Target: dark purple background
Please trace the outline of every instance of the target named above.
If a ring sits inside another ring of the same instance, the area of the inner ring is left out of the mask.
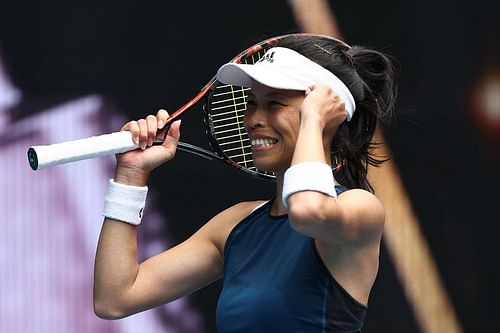
[[[493,1],[412,0],[401,2],[392,0],[381,2],[356,1],[352,2],[331,1],[347,41],[351,44],[367,44],[386,51],[399,59],[401,86],[397,116],[386,134],[409,195],[461,323],[466,332],[492,331],[497,327],[500,269],[498,264],[499,218],[500,159],[499,134],[494,138],[483,133],[468,112],[467,98],[478,75],[490,66],[499,68],[500,12]],[[163,106],[173,110],[192,97],[226,60],[257,40],[273,35],[298,31],[286,1],[260,1],[246,7],[231,1],[69,1],[20,1],[0,4],[0,44],[15,83],[31,96],[44,96],[97,92],[112,98],[128,117],[138,118]],[[241,200],[270,195],[273,187],[210,163],[179,154],[177,161],[164,167],[155,174],[151,184],[163,194],[165,213],[172,222],[171,231],[179,242],[223,207]],[[373,290],[365,333],[419,332],[387,254],[383,251],[379,278]],[[200,291],[194,298],[215,332],[214,311],[219,283]],[[184,126],[183,137],[201,138],[199,128]]]

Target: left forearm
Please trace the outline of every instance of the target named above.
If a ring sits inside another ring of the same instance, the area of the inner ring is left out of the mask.
[[[330,163],[329,152],[325,152],[325,144],[323,138],[323,129],[320,121],[310,117],[307,119],[302,119],[293,157],[291,164],[293,165],[303,162],[314,161],[326,163]]]

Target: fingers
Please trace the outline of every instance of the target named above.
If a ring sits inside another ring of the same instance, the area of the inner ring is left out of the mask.
[[[325,128],[337,127],[340,124],[347,119],[347,112],[345,108],[345,103],[338,93],[329,86],[320,84],[314,84],[309,86],[308,86],[305,92],[305,97],[300,109],[302,117],[307,117],[311,115],[315,116],[311,119],[319,119]]]
[[[158,120],[158,128],[160,131],[164,127],[167,120],[169,116],[168,112],[164,109],[159,109],[156,115],[156,117]]]
[[[316,85],[311,85],[306,89],[305,93],[306,97],[308,95],[314,90],[315,86]]]
[[[146,118],[147,126],[147,138],[146,136],[147,142],[147,146],[151,146],[153,144],[158,128],[158,121],[156,117],[152,115],[148,115]]]
[[[140,119],[137,121],[140,129],[139,136],[139,145],[142,150],[143,150],[147,147],[149,143],[148,134],[150,131],[148,128],[148,121],[145,119]]]
[[[181,120],[176,120],[178,121],[174,121],[171,126],[168,133],[168,136],[172,137],[176,142],[178,142],[180,138],[180,132]]]
[[[156,115],[149,115],[142,119],[135,121],[131,121],[126,124],[122,127],[122,130],[127,130],[131,132],[133,141],[135,143],[143,150],[150,146],[152,146],[158,133],[165,125],[169,116],[168,112],[164,109],[160,109]],[[177,140],[179,135],[179,124],[176,127],[176,132]]]
[[[132,139],[135,144],[139,144],[139,138],[140,128],[137,121],[131,121],[127,123],[121,128],[121,131],[130,131],[132,135]]]
[[[336,104],[343,104],[340,106],[344,107],[344,102],[338,93],[330,87],[326,85],[310,85],[305,92],[306,97],[311,95],[311,99],[313,95],[318,101],[329,101]]]

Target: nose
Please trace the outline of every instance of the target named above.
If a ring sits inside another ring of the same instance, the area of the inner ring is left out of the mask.
[[[265,117],[266,113],[264,111],[261,107],[251,107],[253,108],[249,108],[244,112],[244,116],[243,123],[245,128],[247,129],[251,129],[255,128],[262,127],[265,125]]]

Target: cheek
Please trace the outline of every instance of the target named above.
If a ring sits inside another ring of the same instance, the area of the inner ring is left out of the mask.
[[[289,135],[296,139],[297,138],[300,126],[300,119],[298,111],[294,112],[290,112],[283,116],[282,119],[282,123],[284,128],[286,128]]]
[[[251,119],[252,115],[251,115],[250,111],[245,111],[243,115],[243,121],[242,126],[243,124],[244,129],[248,131],[248,130],[251,126]]]

